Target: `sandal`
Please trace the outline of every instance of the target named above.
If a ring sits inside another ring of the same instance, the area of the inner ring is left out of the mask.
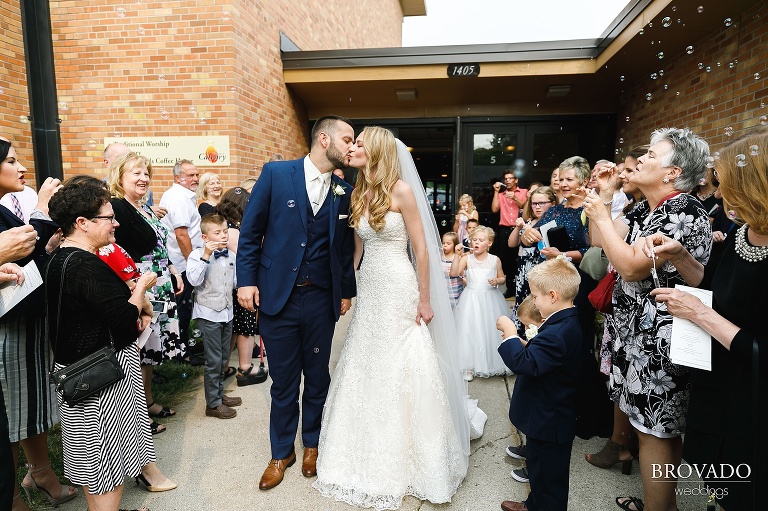
[[[624,511],[644,511],[644,504],[641,498],[630,496],[624,496],[622,497],[617,497],[615,500],[616,504]],[[622,499],[627,499],[622,502],[619,501]],[[634,505],[634,509],[629,506]]]
[[[585,459],[591,464],[600,468],[607,469],[619,463],[622,463],[622,473],[625,475],[631,475],[633,457],[631,456],[626,460],[620,458],[620,451],[627,451],[627,447],[616,443],[609,439],[599,452],[592,454],[585,454]]]
[[[36,468],[31,464],[27,464],[28,471],[21,484],[27,496],[28,501],[32,501],[32,491],[35,490],[43,494],[50,504],[56,507],[60,504],[71,500],[77,496],[77,491],[70,493],[74,488],[60,484],[59,497],[55,497],[45,488],[38,485],[34,478],[33,474],[47,470],[52,467],[50,464],[42,468]],[[17,496],[18,498],[21,494],[20,492]]]
[[[148,416],[151,418],[157,417],[158,418],[165,418],[173,416],[177,413],[166,407],[161,407],[161,411],[153,413],[148,410],[156,404],[154,401],[151,404],[147,405],[148,412]]]
[[[168,429],[163,425],[153,420],[153,421],[150,422],[150,426],[151,434],[154,435],[164,432]]]
[[[224,372],[224,380],[225,380],[237,374],[237,370],[234,366],[229,366]]]

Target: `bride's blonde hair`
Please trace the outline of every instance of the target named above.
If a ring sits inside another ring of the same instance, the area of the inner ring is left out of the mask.
[[[394,135],[390,130],[376,126],[365,127],[361,135],[364,149],[368,160],[364,168],[359,170],[354,190],[351,195],[350,218],[350,225],[357,228],[360,218],[367,209],[369,213],[368,223],[374,231],[379,232],[385,225],[385,216],[392,202],[391,195],[394,185],[401,177],[401,171],[397,153],[397,148]],[[370,202],[365,203],[370,193]]]

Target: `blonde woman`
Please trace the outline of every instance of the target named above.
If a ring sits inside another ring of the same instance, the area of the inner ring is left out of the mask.
[[[354,505],[397,510],[406,494],[435,503],[448,503],[466,474],[468,461],[469,423],[465,410],[459,372],[443,361],[450,361],[456,334],[443,334],[441,329],[454,324],[440,260],[440,238],[410,154],[391,132],[381,127],[366,127],[349,153],[349,165],[360,170],[352,193],[349,220],[356,232],[356,264],[366,252],[358,273],[357,301],[342,353],[332,379],[321,427],[315,488],[325,495]],[[428,438],[402,426],[406,424],[417,425],[419,430],[429,431]],[[413,252],[414,268],[409,257],[409,245]],[[411,467],[407,470],[391,470],[391,467]]]
[[[223,187],[218,175],[211,172],[205,172],[200,176],[197,191],[198,199],[202,201],[197,208],[201,217],[207,214],[215,213],[215,208],[221,200],[223,191]]]
[[[459,199],[458,203],[459,207],[459,212],[456,214],[453,232],[456,232],[460,240],[462,240],[468,237],[468,232],[466,226],[469,219],[479,220],[479,216],[478,212],[474,204],[472,196],[468,194],[463,194]]]

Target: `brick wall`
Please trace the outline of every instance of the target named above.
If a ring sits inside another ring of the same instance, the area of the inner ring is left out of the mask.
[[[673,55],[663,66],[665,76],[652,80],[650,73],[627,89],[622,96],[618,119],[616,147],[626,152],[636,145],[648,143],[652,130],[662,127],[688,127],[706,139],[714,151],[750,128],[760,124],[760,117],[768,115],[768,52],[764,51],[768,43],[768,2],[760,2],[746,11],[727,28],[724,23],[720,28],[697,41],[691,41],[694,53],[688,54],[684,48],[680,55]],[[645,96],[651,93],[650,102]]]
[[[288,0],[177,1],[129,0],[122,2],[103,0],[62,0],[51,3],[58,100],[67,107],[59,110],[65,177],[77,174],[105,175],[102,160],[103,138],[119,133],[126,137],[159,136],[229,135],[233,165],[211,169],[220,174],[226,188],[238,183],[275,152],[294,159],[307,151],[305,107],[284,87],[279,47],[281,30],[304,50],[400,46],[403,15],[398,0],[335,0],[321,4]],[[18,0],[0,4],[0,54],[4,63],[0,68],[0,119],[4,134],[11,136],[18,145],[21,159],[33,172],[30,125],[19,124],[19,115],[28,113]],[[157,167],[152,187],[157,196],[171,184],[171,168]]]

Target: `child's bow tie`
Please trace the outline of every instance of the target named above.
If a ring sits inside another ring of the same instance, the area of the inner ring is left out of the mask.
[[[213,254],[215,259],[217,259],[221,257],[227,257],[228,255],[228,250],[229,249],[225,248],[221,250],[214,250]]]

